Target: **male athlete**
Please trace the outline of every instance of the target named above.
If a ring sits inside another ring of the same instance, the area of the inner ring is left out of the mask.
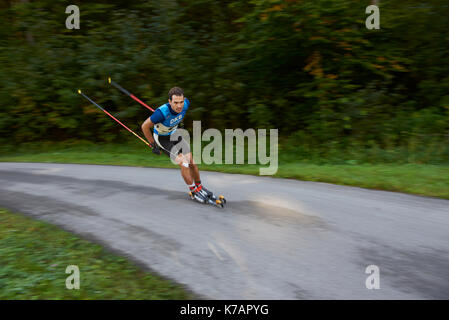
[[[190,148],[186,141],[180,136],[176,139],[170,140],[171,135],[175,132],[179,124],[183,119],[190,104],[189,100],[184,97],[184,93],[182,89],[178,87],[173,87],[168,94],[169,99],[167,103],[157,108],[153,114],[142,124],[141,128],[151,147],[154,153],[160,155],[161,150],[175,161],[181,167],[181,174],[191,193],[196,200],[203,203],[206,202],[208,197],[212,196],[212,193],[202,186],[198,166],[194,163]],[[150,130],[153,126],[154,139]]]

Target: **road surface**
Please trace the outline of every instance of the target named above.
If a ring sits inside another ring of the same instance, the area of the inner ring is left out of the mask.
[[[212,299],[449,299],[449,201],[397,193],[320,183],[233,174],[202,172],[202,182],[212,191],[225,194],[229,204],[224,210],[191,201],[178,170],[136,167],[27,163],[0,163],[0,207],[11,209],[60,226],[84,237],[92,239],[158,273],[186,286],[201,297]],[[366,282],[374,284],[376,273],[366,273],[367,266],[378,266],[380,289],[367,289]]]

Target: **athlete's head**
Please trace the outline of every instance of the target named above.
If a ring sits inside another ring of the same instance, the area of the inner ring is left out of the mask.
[[[178,87],[173,87],[169,92],[168,94],[169,98],[169,102],[171,107],[174,111],[178,113],[181,112],[184,106],[184,93],[182,89]]]

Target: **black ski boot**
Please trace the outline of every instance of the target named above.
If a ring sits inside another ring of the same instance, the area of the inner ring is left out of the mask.
[[[199,189],[201,193],[209,199],[210,203],[214,203],[222,206],[226,203],[226,200],[223,195],[216,196],[215,194],[204,187],[205,186],[199,185],[201,186],[197,187],[197,191]]]
[[[201,193],[202,191],[204,195],[205,194],[208,198],[212,199],[216,198],[212,192],[207,189],[203,186],[201,184]]]
[[[204,190],[204,187],[200,186],[189,192],[189,194],[192,200],[195,200],[201,203],[208,204],[209,204],[223,208],[225,203],[226,203],[226,199],[221,194],[218,198],[211,192],[207,190]]]
[[[197,188],[189,192],[189,194],[192,200],[195,200],[201,203],[206,203],[208,202],[208,198],[206,194]]]

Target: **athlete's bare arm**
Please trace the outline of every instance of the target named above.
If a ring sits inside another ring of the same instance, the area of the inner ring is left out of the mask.
[[[149,117],[142,125],[141,127],[144,134],[150,144],[152,144],[154,143],[154,139],[151,133],[151,129],[154,125]]]

